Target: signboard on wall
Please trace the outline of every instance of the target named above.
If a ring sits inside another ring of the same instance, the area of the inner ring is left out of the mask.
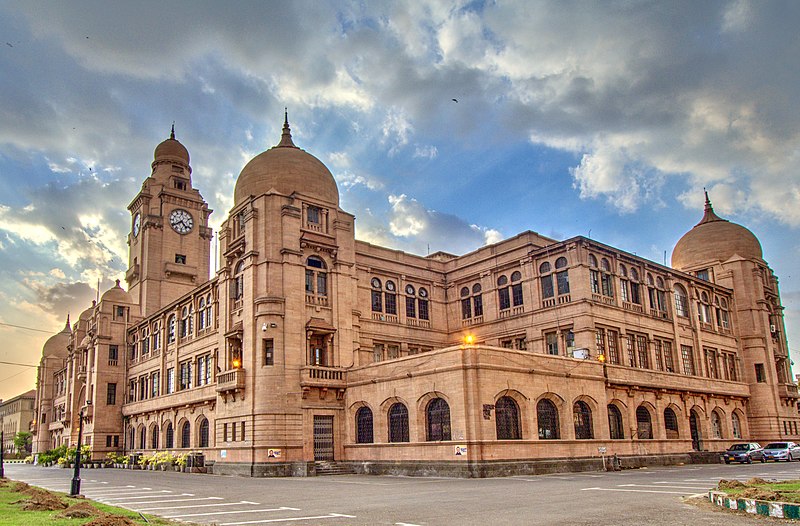
[[[222,458],[226,458],[227,456],[227,450],[224,449],[220,451],[220,457]]]
[[[281,449],[268,449],[268,458],[280,458],[281,456]]]
[[[454,446],[454,452],[455,456],[466,456],[467,454],[467,446],[465,445],[458,445]]]

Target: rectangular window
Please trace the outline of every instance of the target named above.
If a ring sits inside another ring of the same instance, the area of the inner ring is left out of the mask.
[[[179,389],[181,390],[190,389],[192,386],[192,363],[189,361],[185,361],[179,364]]]
[[[511,289],[512,293],[512,301],[514,306],[518,306],[523,305],[523,297],[522,286],[521,282],[516,284],[512,285]]]
[[[428,300],[419,299],[418,302],[418,309],[419,319],[424,320],[429,320]]]
[[[601,274],[601,290],[603,295],[609,297],[613,297],[614,295],[613,279],[611,275],[607,274]]]
[[[400,354],[400,350],[399,346],[395,345],[388,345],[387,348],[387,358],[390,359],[394,359],[398,358]]]
[[[569,294],[570,290],[569,283],[568,271],[561,271],[556,274],[557,286],[558,294],[561,295],[565,294]]]
[[[139,378],[139,400],[143,400],[147,398],[147,376],[143,376]]]
[[[245,429],[245,421],[242,421],[241,424],[241,439],[242,441],[246,440]]]
[[[119,446],[119,435],[114,435],[113,438],[113,447],[118,448]]]
[[[405,297],[406,307],[406,318],[416,318],[416,299],[413,297]]]
[[[658,340],[654,340],[653,343],[655,363],[655,368],[660,371],[664,371],[663,370],[662,343]]]
[[[118,359],[118,346],[116,345],[109,345],[109,365],[116,365],[116,363]],[[115,363],[110,363],[113,362]]]
[[[117,383],[108,383],[107,386],[107,405],[116,405],[116,391]]]
[[[517,349],[520,350],[527,350],[527,342],[525,337],[518,337],[520,338],[516,338],[515,343]]]
[[[205,385],[207,382],[208,378],[206,364],[207,366],[206,356],[201,356],[197,358],[197,365],[196,369],[197,373],[197,386]]]
[[[112,436],[110,435],[106,435],[106,447],[108,447],[110,448],[112,444]]]
[[[622,280],[621,283],[621,297],[622,301],[627,302],[629,301],[629,282],[626,280]]]
[[[327,296],[327,273],[317,271],[317,294],[323,296]]]
[[[504,348],[511,349],[513,348],[513,340],[511,339],[507,339],[505,340],[501,340],[500,345],[500,346]]]
[[[472,318],[471,302],[471,298],[465,298],[461,300],[462,314],[462,319],[468,319]]]
[[[662,346],[664,361],[665,370],[668,372],[674,373],[675,371],[674,359],[672,347],[672,343],[668,341],[662,341]]]
[[[135,397],[136,393],[136,380],[134,379],[129,381],[128,402],[133,402],[137,399]]]
[[[167,383],[166,387],[167,391],[167,395],[175,392],[175,371],[173,367],[167,369]]]
[[[694,370],[693,351],[692,347],[685,345],[681,345],[681,354],[683,370],[683,373],[690,376],[695,374]]]
[[[759,383],[765,383],[766,379],[765,368],[763,363],[755,363],[755,369],[756,381]]]
[[[274,344],[273,339],[262,339],[264,356],[264,366],[274,366]]]
[[[223,425],[223,441],[226,442],[228,441],[228,425],[229,424],[225,423]]]
[[[186,264],[186,255],[180,254],[175,254],[175,263],[180,264]]]
[[[382,297],[382,292],[373,290],[371,293],[371,303],[373,312],[383,312]]]
[[[553,277],[551,274],[546,276],[541,276],[540,280],[542,291],[542,298],[551,298],[554,296]]]
[[[705,270],[700,270],[696,272],[696,277],[704,281],[709,281],[709,270],[707,269],[703,269]]]
[[[630,301],[635,304],[640,305],[642,302],[640,294],[640,286],[638,283],[632,282],[630,284]]]
[[[596,351],[598,355],[606,355],[605,336],[605,330],[601,328],[596,328]]]
[[[648,356],[647,344],[647,340],[646,336],[642,335],[636,335],[636,342],[638,359],[640,368],[650,368]]]
[[[628,334],[626,338],[627,351],[628,357],[628,365],[631,367],[637,367],[637,363],[635,349],[635,338],[633,334]]]
[[[314,294],[314,273],[312,270],[306,269],[305,274],[305,292],[308,294]]]
[[[499,298],[499,310],[505,310],[510,308],[510,296],[508,287],[505,287],[498,290]]]
[[[308,222],[314,224],[320,224],[320,209],[315,206],[308,206],[307,210],[307,214]]]
[[[546,352],[551,355],[559,355],[558,342],[558,337],[556,332],[551,332],[549,333],[545,333],[545,340]]]
[[[590,278],[591,292],[595,294],[600,294],[600,289],[599,272],[595,270],[590,270]]]
[[[565,346],[567,354],[570,356],[575,347],[575,338],[573,330],[571,328],[566,330],[563,334],[564,334]]]
[[[608,362],[614,364],[620,364],[620,358],[618,348],[618,335],[616,331],[612,330],[607,331]]]
[[[231,425],[231,441],[237,441],[237,426],[235,422],[234,421]]]
[[[151,373],[150,384],[151,382],[151,397],[155,397],[159,396],[160,386],[160,374],[157,370],[156,372]]]
[[[373,350],[373,361],[376,362],[381,362],[383,359],[383,355],[384,345],[382,344],[375,344]]]
[[[386,293],[385,298],[385,302],[386,314],[392,315],[396,315],[397,311],[396,294]]]
[[[473,297],[474,317],[482,316],[483,314],[482,295],[477,295]]]
[[[719,379],[719,373],[717,361],[717,353],[715,349],[705,349],[706,362],[707,366],[707,376],[710,378]]]

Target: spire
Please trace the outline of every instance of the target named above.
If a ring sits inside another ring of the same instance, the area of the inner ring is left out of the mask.
[[[704,211],[704,215],[702,219],[698,225],[711,222],[718,221],[727,221],[715,215],[715,213],[707,191],[704,187],[705,202]]]
[[[66,318],[66,322],[64,330],[67,331],[71,330],[70,329],[70,317],[69,312]]]
[[[281,139],[277,147],[291,147],[296,148],[292,140],[290,128],[288,120],[288,110],[289,109],[285,108],[285,119]]]
[[[170,139],[175,140],[175,125],[174,120],[171,128]]]

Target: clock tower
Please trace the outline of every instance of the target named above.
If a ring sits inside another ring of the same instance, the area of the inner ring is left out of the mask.
[[[129,254],[129,265],[126,275],[130,295],[141,305],[143,317],[151,314],[209,279],[210,244],[213,232],[207,223],[211,211],[198,190],[192,188],[189,151],[175,138],[174,125],[169,138],[155,148],[151,175],[143,182],[141,190],[128,206],[131,216],[131,230],[128,236]]]

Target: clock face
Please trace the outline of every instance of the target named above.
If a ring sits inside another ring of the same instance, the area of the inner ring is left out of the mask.
[[[134,218],[133,223],[133,234],[134,236],[138,236],[140,230],[141,224],[141,214],[137,213]]]
[[[170,213],[169,220],[170,224],[175,231],[181,234],[187,234],[193,229],[193,218],[187,211],[180,209],[175,209]]]

